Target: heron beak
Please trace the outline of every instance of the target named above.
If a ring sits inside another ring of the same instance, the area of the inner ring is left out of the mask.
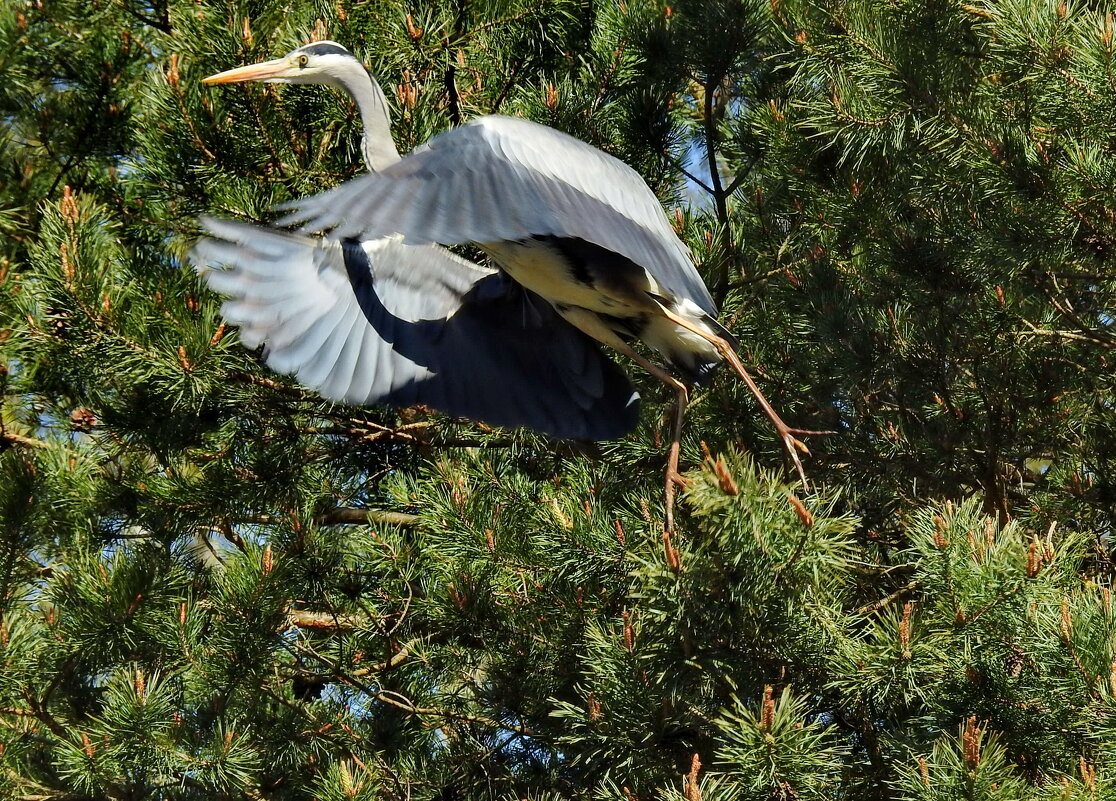
[[[286,59],[276,59],[240,67],[215,74],[202,79],[201,84],[214,84],[237,83],[266,80],[283,72],[290,66]]]

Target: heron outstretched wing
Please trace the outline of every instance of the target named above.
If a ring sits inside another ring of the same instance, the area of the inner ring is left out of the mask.
[[[313,232],[332,229],[335,237],[402,235],[408,243],[455,244],[526,240],[538,235],[581,239],[617,253],[644,267],[653,282],[673,296],[690,300],[711,316],[716,308],[685,247],[674,232],[657,198],[638,174],[622,162],[581,141],[543,125],[512,117],[488,116],[436,136],[401,161],[377,173],[360,176],[331,191],[280,207],[293,211],[280,224],[300,223]]]
[[[561,438],[596,440],[618,437],[631,430],[638,420],[638,397],[620,367],[602,354],[595,342],[560,318],[553,308],[499,273],[479,267],[441,248],[404,245],[398,237],[361,242],[309,238],[233,221],[202,218],[205,236],[196,246],[191,257],[211,288],[229,297],[222,309],[228,320],[240,326],[240,339],[249,347],[265,344],[264,359],[273,370],[295,375],[299,382],[334,400],[360,404],[427,405],[447,413],[509,427],[523,426]]]

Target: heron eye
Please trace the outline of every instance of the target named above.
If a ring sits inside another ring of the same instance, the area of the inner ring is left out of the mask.
[[[303,68],[307,66],[309,60],[307,55],[300,55],[298,59],[298,63],[299,67]]]

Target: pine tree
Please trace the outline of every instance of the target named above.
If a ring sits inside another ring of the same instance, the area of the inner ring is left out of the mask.
[[[1112,13],[1082,2],[787,0],[361,2],[13,0],[0,7],[0,720],[0,797],[18,799],[782,799],[1102,799],[1116,797],[1116,617],[1111,600],[1115,430],[1111,373],[1116,158]],[[663,537],[661,486],[670,393],[633,369],[645,402],[640,427],[626,439],[599,444],[561,443],[424,411],[330,405],[240,345],[186,259],[202,213],[268,223],[274,207],[360,173],[358,118],[348,99],[321,87],[202,87],[202,76],[283,53],[312,38],[339,40],[368,63],[387,92],[401,152],[481,113],[518,114],[569,132],[627,161],[659,192],[772,402],[792,424],[836,431],[811,443],[809,491],[792,481],[771,431],[746,390],[723,373],[693,395],[682,451],[689,478],[673,536]]]

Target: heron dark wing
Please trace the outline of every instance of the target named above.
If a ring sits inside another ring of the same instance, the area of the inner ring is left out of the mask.
[[[620,367],[602,354],[596,343],[559,317],[552,307],[497,272],[484,269],[441,248],[404,245],[397,237],[364,242],[308,238],[241,223],[207,218],[201,221],[208,236],[197,243],[191,258],[210,286],[229,298],[222,308],[228,320],[240,326],[240,338],[250,348],[264,343],[266,364],[333,400],[361,404],[426,405],[450,414],[508,427],[522,426],[560,438],[595,440],[618,437],[633,429],[638,417],[638,397]]]
[[[335,236],[382,236],[399,233],[411,244],[516,241],[543,235],[581,239],[621,255],[646,269],[654,291],[690,300],[708,314],[715,315],[715,306],[685,247],[675,234],[657,198],[636,171],[598,149],[548,127],[515,118],[494,116],[481,118],[437,136],[399,162],[379,172],[355,178],[334,190],[281,207],[294,210],[281,224],[304,223],[307,230],[333,230]]]

